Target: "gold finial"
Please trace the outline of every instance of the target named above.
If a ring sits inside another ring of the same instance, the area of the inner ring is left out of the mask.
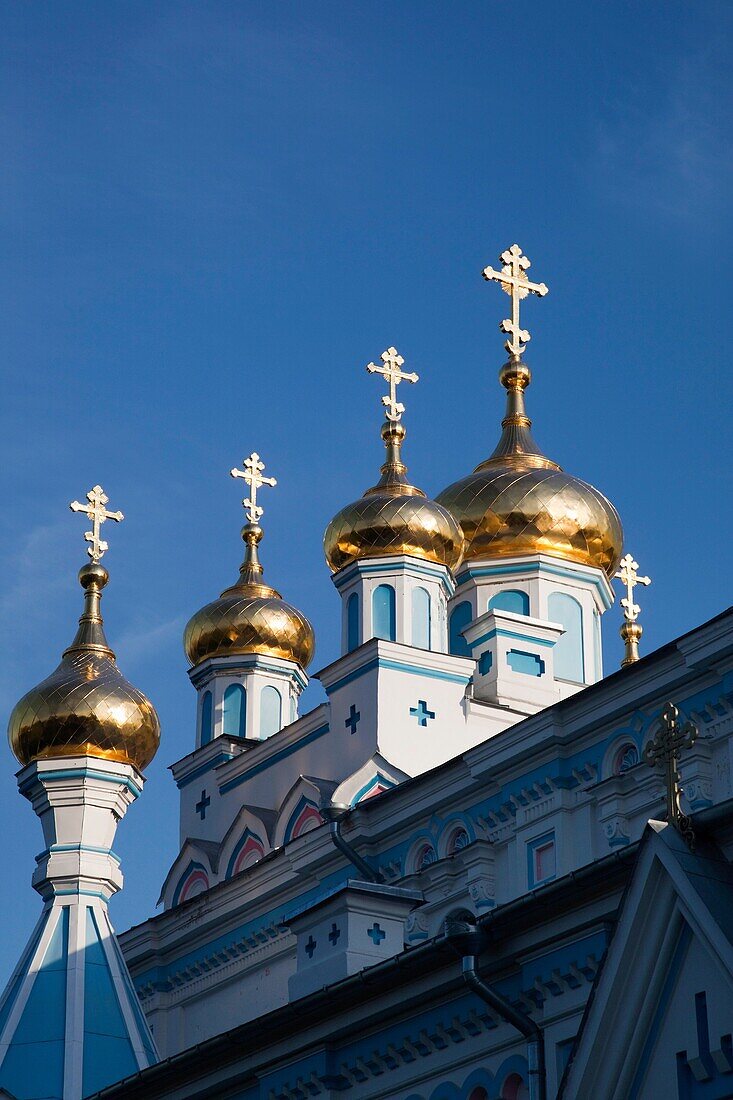
[[[250,496],[241,501],[247,512],[247,518],[251,524],[257,524],[263,513],[263,508],[257,505],[257,490],[264,485],[275,487],[277,483],[275,478],[261,475],[265,467],[257,452],[253,452],[243,463],[245,468],[243,471],[233,467],[230,472],[233,478],[243,478],[250,488]]]
[[[390,347],[380,355],[384,366],[380,366],[374,363],[369,363],[366,368],[369,373],[379,373],[389,382],[390,390],[389,394],[382,397],[382,402],[386,410],[386,418],[393,423],[399,422],[405,406],[398,401],[396,388],[399,383],[403,381],[415,383],[420,379],[416,373],[408,373],[401,370],[404,360],[394,347]]]
[[[519,313],[519,302],[531,293],[536,294],[541,297],[548,293],[548,287],[543,283],[534,283],[528,280],[524,274],[531,265],[529,259],[523,255],[522,250],[516,243],[501,254],[500,259],[504,264],[499,272],[488,266],[483,271],[483,277],[488,281],[494,280],[499,281],[503,290],[512,298],[512,317],[501,322],[499,328],[511,338],[505,342],[505,348],[513,358],[519,359],[530,339],[530,333],[520,328]]]
[[[669,702],[662,709],[661,724],[654,738],[646,747],[644,755],[648,764],[653,767],[664,766],[667,807],[667,821],[676,827],[693,851],[695,846],[695,836],[690,818],[681,811],[680,798],[682,793],[681,778],[678,769],[680,751],[692,747],[698,736],[698,728],[691,722],[687,722],[681,727],[679,723],[679,712],[676,706]]]
[[[620,602],[624,612],[624,622],[620,629],[621,635],[625,645],[625,656],[620,667],[625,667],[639,660],[638,644],[642,634],[642,628],[636,620],[641,609],[634,601],[634,588],[639,584],[647,586],[651,583],[651,577],[638,575],[638,564],[628,552],[621,560],[619,569],[614,575],[614,579],[620,580],[626,588],[626,595]]]
[[[101,486],[97,484],[86,494],[88,503],[84,504],[73,500],[69,505],[72,511],[85,513],[92,522],[92,530],[85,532],[85,540],[91,544],[86,550],[93,564],[97,564],[108,549],[108,543],[100,538],[101,524],[109,519],[119,522],[125,519],[121,511],[115,512],[107,511],[105,505],[110,501]]]

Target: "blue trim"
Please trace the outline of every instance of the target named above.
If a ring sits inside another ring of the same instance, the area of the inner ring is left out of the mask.
[[[318,739],[329,731],[329,724],[324,724],[299,740],[273,754],[268,758],[253,766],[246,771],[221,786],[220,791],[222,795],[233,789],[253,776],[262,772]]]
[[[545,672],[546,667],[544,661],[536,654],[514,649],[510,649],[506,655],[507,663],[512,670],[519,674],[541,677]]]
[[[292,838],[293,831],[298,819],[305,809],[310,808],[315,809],[320,816],[319,808],[315,802],[304,795],[301,795],[299,800],[291,814],[283,838],[283,844],[289,843]]]
[[[538,562],[532,561],[524,564],[488,566],[467,566],[456,579],[456,588],[459,588],[470,580],[487,577],[512,575],[545,573],[577,581],[581,578],[597,588],[606,609],[613,605],[600,579],[575,572],[569,569]]]
[[[412,673],[431,679],[448,681],[461,684],[465,686],[471,678],[471,673],[459,674],[450,673],[439,670],[432,670],[403,662],[377,657],[368,662],[360,668],[336,681],[326,689],[328,696],[376,668],[381,668]]]
[[[102,900],[108,902],[110,895],[101,892],[81,889],[56,889],[54,892],[54,897],[71,896],[85,896],[94,897]]]
[[[496,628],[481,636],[470,643],[472,649],[497,636],[509,638],[547,647],[552,647],[556,644],[555,640],[545,640],[517,631],[508,630],[504,628]]]
[[[351,806],[355,805],[372,789],[376,786],[381,784],[387,789],[393,789],[397,784],[386,777],[379,772],[369,780],[357,793],[351,801]]]
[[[192,873],[201,871],[209,884],[209,876],[204,865],[197,861],[190,860],[184,871],[179,877],[171,902],[171,908],[176,907],[179,903],[179,899],[185,884]]]
[[[265,844],[258,834],[254,833],[247,825],[245,828],[239,840],[236,845],[228,862],[225,879],[230,879],[233,873],[233,869],[239,856],[247,841],[250,838],[260,845],[264,855],[265,849]]]
[[[334,585],[338,590],[348,585],[354,576],[365,576],[382,574],[411,573],[422,575],[441,582],[449,598],[453,595],[455,589],[447,568],[436,565],[432,569],[422,565],[415,565],[402,562],[398,563],[394,562],[382,563],[375,565],[365,565],[360,562],[352,562],[332,578]]]
[[[179,781],[176,780],[178,789],[181,790],[197,779],[206,774],[221,764],[229,761],[234,758],[234,754],[222,752],[210,760],[203,764]]]
[[[107,855],[119,866],[121,863],[120,857],[109,848],[80,844],[52,844],[51,846],[35,856],[35,862],[39,863],[48,856],[54,853],[63,852],[86,852]]]
[[[59,779],[84,777],[93,778],[101,781],[126,786],[137,798],[141,793],[141,789],[131,779],[114,776],[87,767],[75,769],[67,769],[51,772],[44,772],[38,771],[35,775],[28,778],[19,788],[22,794],[36,781],[49,781]]]
[[[212,664],[213,669],[226,671],[228,675],[240,671],[268,672],[286,679],[293,678],[305,689],[308,683],[307,676],[301,672],[299,666],[294,662],[286,661],[289,667],[271,666],[258,654],[233,654],[228,657],[217,657],[207,658]],[[211,678],[211,669],[202,665],[188,671],[192,682],[199,691]]]

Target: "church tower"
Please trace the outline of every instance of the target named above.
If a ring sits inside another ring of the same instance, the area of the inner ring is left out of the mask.
[[[530,281],[526,273],[531,263],[516,244],[501,254],[502,270],[484,269],[484,279],[499,282],[512,301],[512,317],[499,325],[509,338],[504,345],[510,356],[498,375],[507,393],[501,437],[492,454],[470,474],[444,490],[436,499],[458,519],[465,537],[465,554],[450,607],[449,631],[451,653],[476,656],[481,671],[482,639],[500,634],[513,639],[501,658],[513,680],[552,674],[562,697],[602,678],[601,617],[614,599],[610,582],[621,559],[623,540],[622,524],[613,505],[594,487],[563,471],[557,463],[545,456],[533,439],[524,396],[532,375],[522,357],[531,336],[519,324],[519,302],[530,294],[545,296],[547,285]],[[547,636],[546,624],[557,624],[563,629],[553,638]],[[490,675],[502,677],[502,670],[494,666]]]
[[[43,912],[0,1003],[0,1089],[21,1100],[78,1100],[157,1061],[158,1057],[109,920],[108,901],[122,886],[120,866],[112,847],[118,822],[143,789],[143,772],[158,748],[161,729],[151,702],[122,676],[105,636],[100,598],[110,576],[100,561],[108,545],[99,537],[102,522],[123,519],[122,512],[107,512],[108,498],[98,484],[87,494],[87,503],[72,502],[71,509],[85,513],[93,526],[86,536],[91,561],[80,570],[79,579],[84,592],[84,609],[77,632],[56,670],[16,704],[9,722],[9,744],[22,767],[18,775],[19,788],[41,820],[45,843],[32,880],[43,901]]]
[[[454,591],[453,575],[463,556],[463,535],[450,511],[409,482],[401,451],[406,432],[401,420],[404,405],[397,400],[396,387],[401,381],[418,382],[418,375],[401,371],[405,361],[392,346],[381,355],[382,365],[368,364],[367,371],[384,376],[391,390],[382,400],[386,412],[381,434],[387,453],[380,480],[359,499],[341,509],[327,527],[323,540],[326,558],[342,601],[342,654],[346,654],[373,637],[439,653],[448,651],[447,604]]]
[[[260,740],[268,738],[296,719],[298,698],[308,683],[305,670],[314,655],[315,641],[312,625],[299,610],[283,600],[278,591],[264,582],[258,549],[264,533],[259,523],[264,510],[257,502],[257,491],[263,486],[276,486],[275,478],[263,476],[265,465],[255,451],[244,461],[244,470],[231,469],[231,477],[242,478],[249,487],[249,495],[243,502],[248,523],[241,529],[246,551],[237,582],[194,614],[184,630],[184,648],[191,665],[189,675],[198,693],[197,750],[219,737]]]

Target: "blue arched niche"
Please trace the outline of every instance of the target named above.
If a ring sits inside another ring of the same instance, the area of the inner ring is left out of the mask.
[[[246,693],[244,687],[240,684],[230,684],[224,692],[223,705],[223,735],[244,738],[246,734]]]
[[[374,637],[394,641],[396,637],[396,614],[395,591],[391,585],[383,584],[374,588],[372,596],[372,633]]]
[[[282,727],[282,698],[280,693],[274,686],[268,685],[262,689],[260,703],[260,735],[263,739],[271,736],[279,731]]]
[[[472,621],[473,615],[470,602],[462,601],[451,610],[449,621],[449,650],[451,654],[463,657],[471,657],[470,647],[461,633]]]
[[[581,604],[573,597],[564,593],[554,592],[548,596],[548,620],[559,623],[565,628],[565,632],[556,644],[553,651],[555,677],[577,683],[585,683],[585,665],[583,635],[583,618]]]
[[[360,618],[359,597],[357,593],[353,593],[348,597],[346,613],[347,621],[347,653],[358,647],[360,635]]]
[[[530,610],[529,596],[525,591],[508,589],[499,592],[492,596],[488,604],[488,610],[501,610],[526,616],[529,616]]]
[[[202,746],[210,741],[213,733],[212,726],[213,710],[212,695],[210,691],[206,691],[203,696],[201,705],[200,728],[200,743]]]
[[[412,590],[412,646],[427,650],[431,649],[431,604],[430,595],[425,588],[419,587]]]

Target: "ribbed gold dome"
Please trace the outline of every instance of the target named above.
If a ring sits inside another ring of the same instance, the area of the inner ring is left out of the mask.
[[[363,497],[341,509],[328,525],[324,537],[324,549],[329,567],[335,572],[354,561],[370,557],[405,555],[431,561],[455,571],[462,558],[464,541],[460,528],[450,511],[439,503],[426,498],[422,491],[408,483],[400,452],[406,429],[399,423],[387,421],[382,428],[382,437],[387,448],[387,460],[381,469],[382,476],[378,484],[364,493]]]
[[[521,360],[512,359],[501,369],[500,380],[507,390],[507,412],[502,424],[502,436],[493,454],[470,475],[454,483],[437,496],[438,501],[455,515],[461,525],[466,540],[465,560],[479,560],[541,553],[602,569],[609,577],[615,572],[622,554],[623,536],[621,521],[613,505],[594,487],[566,473],[539,450],[531,435],[531,423],[524,408],[524,391],[531,378],[529,370]]]
[[[256,653],[293,661],[305,669],[313,658],[315,647],[314,631],[306,617],[297,609],[283,600],[278,592],[262,581],[262,567],[258,559],[257,547],[263,533],[260,526],[250,522],[242,530],[246,551],[238,582],[224,591],[218,599],[206,605],[193,615],[184,631],[184,649],[192,666],[212,657]]]
[[[74,642],[64,653],[60,665],[49,677],[30,691],[17,703],[10,717],[8,732],[11,749],[22,765],[39,758],[87,755],[129,763],[141,770],[152,760],[159,745],[160,727],[156,712],[149,700],[123,677],[116,664],[115,657],[106,640],[100,608],[101,592],[108,580],[107,570],[97,562],[83,566],[78,576],[85,591],[85,606]]]

